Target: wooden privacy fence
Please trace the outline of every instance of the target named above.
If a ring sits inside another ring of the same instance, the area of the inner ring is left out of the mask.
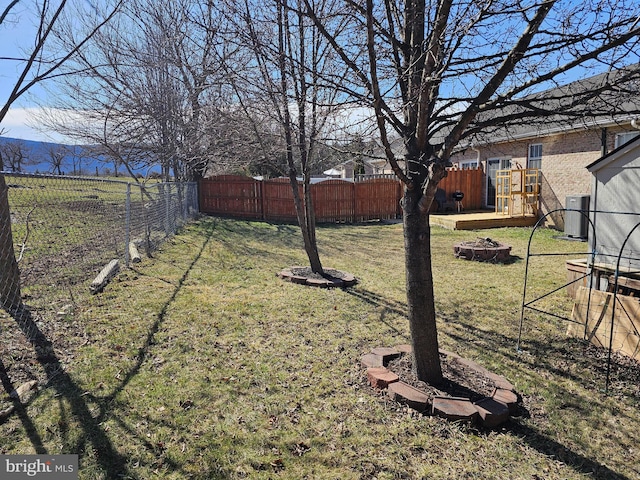
[[[462,202],[464,206],[464,210],[477,210],[483,207],[484,172],[481,168],[465,169],[449,168],[448,175],[439,182],[438,188],[445,191],[446,200],[449,204],[454,202],[453,195],[457,190],[465,194]]]
[[[249,177],[223,175],[201,180],[199,189],[200,211],[204,213],[271,221],[297,221],[291,187],[288,179],[256,180]],[[375,179],[358,182],[331,179],[312,184],[311,191],[317,223],[340,222],[352,223],[370,220],[398,218],[401,214],[400,201],[402,195],[402,187],[400,181],[393,179]],[[456,190],[464,191],[465,195],[464,203],[465,209],[481,208],[482,184],[482,170],[451,170],[448,177],[439,183],[449,197]],[[303,183],[298,182],[301,196]],[[474,183],[476,176],[479,180]]]
[[[202,213],[226,215],[236,217],[258,219],[269,221],[297,221],[291,186],[288,179],[258,180],[240,176],[217,176],[201,180],[200,185],[200,209]],[[317,223],[346,222],[350,223],[370,220],[395,218],[400,214],[399,201],[401,197],[401,185],[396,179],[377,179],[357,183],[341,180],[328,180],[310,185]],[[302,195],[302,183],[299,182],[300,195]]]

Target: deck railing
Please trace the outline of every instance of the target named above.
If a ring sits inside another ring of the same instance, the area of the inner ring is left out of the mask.
[[[540,188],[540,174],[538,169],[515,169],[511,170],[499,170],[496,174],[496,213],[507,215],[512,217],[529,215],[538,216],[538,211]]]

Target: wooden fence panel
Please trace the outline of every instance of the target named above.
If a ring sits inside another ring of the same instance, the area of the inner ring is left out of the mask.
[[[311,189],[316,221],[320,223],[334,222],[338,223],[354,221],[356,211],[355,192],[354,183],[349,181],[341,180],[328,180],[317,183],[311,185]]]
[[[473,210],[482,208],[482,197],[484,182],[484,174],[481,168],[471,169],[453,169],[448,169],[448,175],[439,183],[438,187],[445,190],[447,202],[453,202],[452,196],[454,192],[459,191],[464,193],[463,205],[465,210]]]
[[[263,219],[269,221],[297,221],[294,203],[289,179],[284,178],[261,181],[246,177],[234,176],[219,176],[200,181],[200,210],[205,213],[234,216],[245,218]],[[317,222],[353,222],[396,218],[401,215],[400,202],[402,194],[402,185],[398,180],[381,178],[354,183],[342,180],[327,180],[311,185],[312,194]],[[463,202],[465,210],[482,209],[482,192],[484,184],[484,176],[481,169],[472,169],[466,170],[450,169],[447,176],[440,182],[439,187],[445,190],[447,202],[453,202],[452,195],[457,189],[465,194]],[[299,182],[300,195],[302,195],[302,183]]]
[[[270,221],[297,221],[292,189],[289,179],[283,178],[268,180],[263,181],[263,204],[264,219]],[[301,183],[298,182],[300,195],[302,195]]]
[[[201,181],[199,190],[200,210],[204,213],[226,215],[247,218],[262,218],[262,183],[250,177],[238,176],[218,176],[212,179],[205,179]]]
[[[355,221],[365,221],[377,219],[391,219],[396,218],[401,214],[400,201],[402,194],[402,190],[401,183],[396,179],[389,179],[380,178],[355,183],[355,196],[356,200],[355,209]]]

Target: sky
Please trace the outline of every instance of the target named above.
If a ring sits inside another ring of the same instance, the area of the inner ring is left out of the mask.
[[[23,20],[16,15],[8,17],[0,26],[0,105],[4,106],[19,77],[19,71],[20,63],[10,58],[21,57],[21,47],[31,45],[35,37],[33,27],[30,20]],[[29,91],[14,104],[0,125],[0,130],[4,130],[3,136],[28,140],[49,141],[64,141],[62,137],[54,132],[41,132],[33,127],[33,116],[36,111],[36,105],[42,100],[46,100],[46,92],[41,88],[36,87]],[[0,11],[4,11],[6,1],[0,0]]]
[[[0,107],[5,104],[19,76],[21,63],[11,59],[21,56],[22,50],[33,44],[35,36],[35,29],[30,15],[26,15],[23,11],[31,6],[31,2],[27,1],[18,3],[11,13],[0,26]],[[35,121],[36,105],[41,104],[46,104],[47,96],[45,89],[36,86],[15,102],[9,112],[0,125],[0,132],[4,130],[4,136],[29,140],[54,141],[65,143],[65,138],[54,132],[43,132],[34,127]],[[0,0],[0,13],[6,6],[9,0]],[[357,122],[350,122],[350,124],[357,124]]]

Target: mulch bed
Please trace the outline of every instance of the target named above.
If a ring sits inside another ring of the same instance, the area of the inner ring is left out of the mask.
[[[425,393],[430,397],[446,395],[453,397],[463,397],[468,398],[473,402],[492,395],[495,387],[493,381],[481,373],[460,363],[453,357],[440,353],[440,359],[444,382],[436,387],[418,379],[413,368],[412,355],[404,355],[389,362],[387,368],[399,376],[401,380]]]
[[[350,273],[331,268],[323,268],[324,275],[314,273],[310,267],[304,266],[291,266],[281,271],[277,274],[279,277],[297,284],[326,288],[343,288],[352,286],[357,283],[357,279]]]

